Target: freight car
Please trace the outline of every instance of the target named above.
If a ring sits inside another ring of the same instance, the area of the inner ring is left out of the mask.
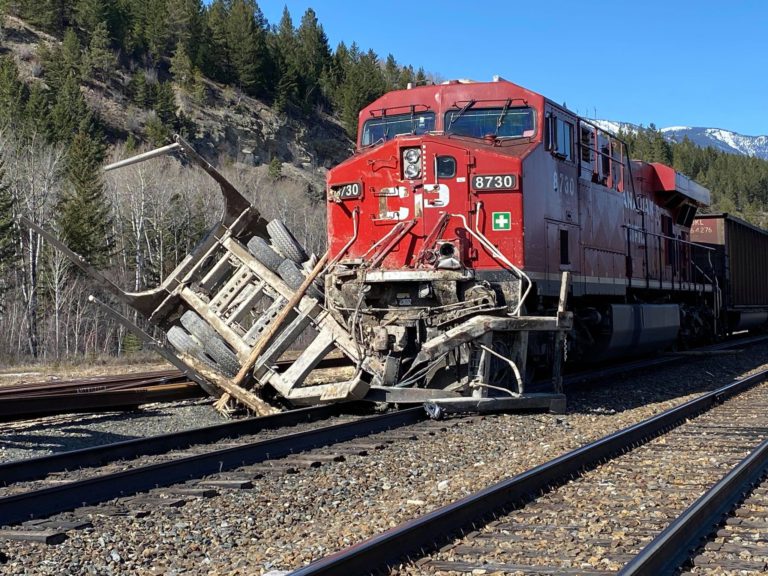
[[[768,232],[731,215],[723,213],[698,215],[694,221],[691,230],[691,240],[713,249],[708,255],[715,270],[717,285],[721,287],[722,299],[720,306],[723,323],[722,329],[727,332],[762,329],[768,327]],[[701,260],[699,265],[706,266],[711,262]]]

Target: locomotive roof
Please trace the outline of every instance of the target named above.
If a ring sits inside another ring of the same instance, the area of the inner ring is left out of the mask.
[[[392,91],[385,94],[361,110],[359,118],[361,122],[370,117],[380,114],[382,110],[395,113],[397,108],[421,105],[440,113],[456,107],[457,103],[474,100],[478,102],[484,101],[502,103],[508,99],[520,100],[519,105],[526,104],[539,107],[543,100],[543,96],[506,80],[501,79],[491,82],[471,82],[455,80],[440,84],[415,87],[409,89]]]

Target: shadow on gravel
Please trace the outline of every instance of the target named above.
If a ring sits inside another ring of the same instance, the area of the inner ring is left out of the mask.
[[[158,409],[140,410],[119,413],[62,415],[25,422],[19,422],[0,424],[0,461],[5,461],[40,456],[45,452],[58,453],[169,432],[168,424],[162,420],[168,417],[183,417],[174,414],[171,406]],[[195,419],[191,419],[185,427],[192,428],[200,425]],[[177,423],[173,428],[180,429]]]
[[[717,389],[751,373],[768,363],[768,347],[762,342],[732,353],[703,356],[682,356],[672,364],[639,370],[603,381],[579,384],[566,388],[569,413],[612,414],[651,404],[704,393]]]

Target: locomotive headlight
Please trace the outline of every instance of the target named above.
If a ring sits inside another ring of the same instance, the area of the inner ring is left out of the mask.
[[[421,150],[418,148],[411,148],[403,150],[403,173],[405,178],[410,179],[415,179],[421,177]]]
[[[421,158],[421,154],[420,149],[416,148],[411,148],[404,151],[404,157],[406,161],[411,164],[419,163]]]

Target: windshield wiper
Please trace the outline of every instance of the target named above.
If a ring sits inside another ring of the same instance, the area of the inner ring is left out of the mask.
[[[447,128],[446,131],[449,131],[454,122],[459,118],[477,102],[474,100],[470,100],[454,115],[452,115],[451,119]]]
[[[502,124],[507,112],[509,109],[511,103],[511,99],[507,99],[502,110],[496,123],[496,129],[493,136],[498,136],[499,130]]]

